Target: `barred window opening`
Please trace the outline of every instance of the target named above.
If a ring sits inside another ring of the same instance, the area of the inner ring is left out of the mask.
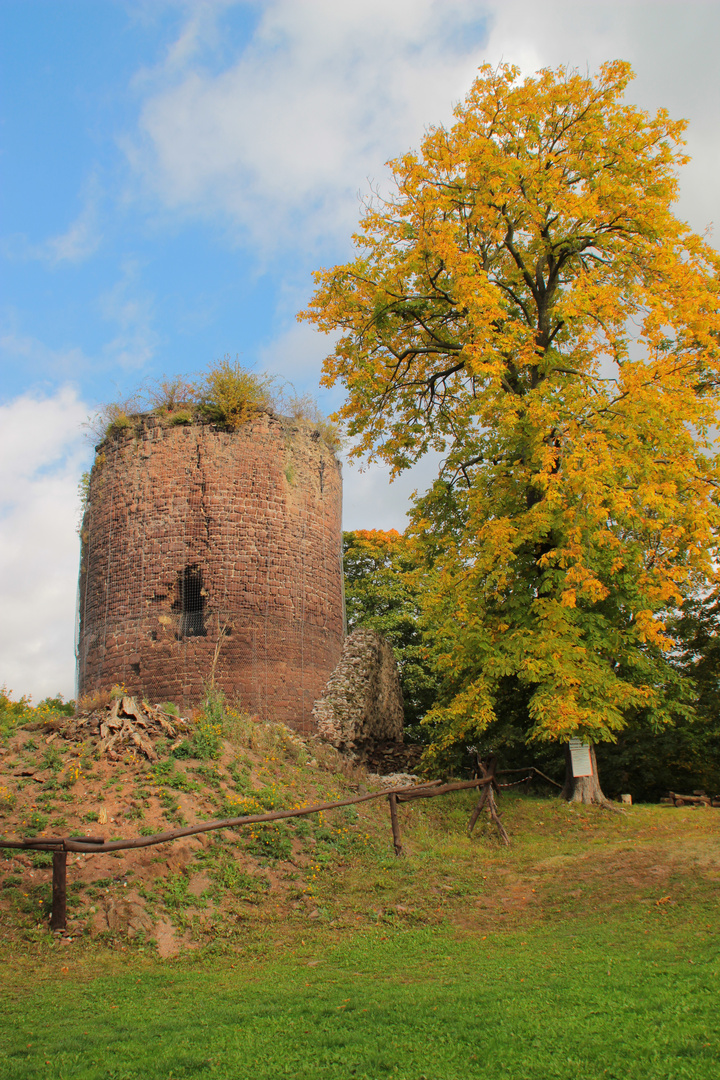
[[[203,586],[202,571],[196,563],[186,567],[178,573],[177,588],[177,598],[172,607],[173,610],[180,613],[180,624],[178,634],[178,638],[194,636],[206,636],[207,630],[205,625],[204,614],[206,602],[206,592]]]

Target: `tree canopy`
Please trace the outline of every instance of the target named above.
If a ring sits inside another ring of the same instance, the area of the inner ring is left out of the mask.
[[[354,262],[318,272],[316,291],[303,317],[340,337],[324,368],[324,384],[344,383],[348,396],[339,414],[355,441],[355,453],[386,460],[397,473],[434,448],[445,456],[439,480],[414,509],[414,531],[432,546],[436,570],[429,598],[438,659],[449,692],[432,713],[438,751],[492,724],[500,681],[514,678],[526,691],[531,738],[563,741],[576,734],[594,741],[613,739],[633,710],[643,709],[656,725],[670,719],[668,658],[675,641],[669,617],[715,577],[720,471],[714,440],[720,368],[719,255],[674,215],[684,126],[661,110],[653,116],[623,101],[631,67],[619,60],[604,65],[595,79],[561,67],[523,80],[514,66],[483,67],[451,128],[430,128],[420,149],[390,162],[396,191],[389,199],[374,198],[364,209]]]
[[[346,606],[348,630],[364,626],[382,633],[392,645],[398,664],[403,694],[406,736],[417,737],[422,733],[417,726],[437,697],[438,680],[431,667],[429,648],[423,640],[421,627],[423,583],[421,579],[422,568],[417,546],[396,530],[357,530],[343,533],[343,556]]]

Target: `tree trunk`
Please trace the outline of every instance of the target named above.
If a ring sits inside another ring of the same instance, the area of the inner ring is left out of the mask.
[[[594,745],[590,744],[590,758],[592,770],[592,775],[575,777],[573,773],[571,753],[569,744],[565,744],[565,752],[566,768],[565,783],[560,796],[570,802],[578,802],[585,805],[600,805],[606,808],[621,812],[619,808],[604,796],[599,783]]]

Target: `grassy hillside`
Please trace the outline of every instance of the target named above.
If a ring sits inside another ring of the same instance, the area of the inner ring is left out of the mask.
[[[634,806],[624,815],[564,804],[553,798],[505,793],[500,806],[513,845],[504,849],[487,821],[465,835],[475,793],[466,792],[399,806],[405,856],[395,858],[385,800],[287,824],[214,833],[157,848],[68,859],[72,922],[63,936],[48,933],[50,874],[46,855],[6,852],[0,865],[5,1075],[12,1080],[39,1077],[179,1080],[185,1077],[399,1077],[408,1080],[453,1080],[458,1077],[715,1079],[720,1058],[717,1023],[720,810]],[[373,788],[378,783],[328,749],[285,730],[228,713],[222,727],[200,716],[185,741],[155,741],[156,763],[127,752],[110,761],[94,742],[21,727],[7,729],[2,759],[3,833],[83,831],[123,837],[230,812],[306,804]]]
[[[406,857],[394,858],[386,800],[285,822],[205,834],[161,846],[113,853],[69,856],[70,922],[67,936],[81,942],[150,949],[170,957],[184,949],[216,950],[242,946],[263,927],[278,926],[290,941],[314,922],[327,925],[334,935],[366,924],[428,926],[449,918],[455,925],[479,930],[579,917],[589,910],[634,908],[656,914],[714,887],[719,864],[715,852],[720,812],[637,806],[622,815],[509,792],[502,799],[504,819],[513,841],[509,851],[499,846],[493,827],[482,820],[471,838],[465,828],[477,795],[471,791],[399,807]],[[100,740],[69,718],[31,717],[29,724],[8,730],[0,759],[1,831],[7,837],[78,833],[128,838],[198,821],[331,801],[380,787],[378,781],[321,743],[227,710],[219,718],[200,714],[185,737],[154,740],[155,762],[132,749],[102,754]],[[46,928],[50,897],[50,854],[5,850],[0,857],[0,908],[7,937],[41,946],[49,940]]]

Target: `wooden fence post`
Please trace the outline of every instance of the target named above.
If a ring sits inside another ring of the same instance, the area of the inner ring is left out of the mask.
[[[394,846],[396,856],[401,856],[403,853],[400,834],[397,811],[397,798],[395,792],[388,795]]]
[[[67,923],[67,905],[66,874],[67,854],[65,850],[53,851],[52,910],[50,924],[51,930],[65,930]]]
[[[511,844],[508,835],[498,814],[494,796],[493,788],[498,788],[495,780],[496,762],[495,756],[491,755],[486,764],[478,758],[478,763],[483,779],[487,782],[483,789],[482,794],[472,814],[468,827],[468,834],[471,834],[483,807],[487,806],[491,819],[495,823],[501,838],[506,845]]]
[[[471,834],[483,808],[487,799],[490,786],[488,785],[483,788],[480,798],[474,809],[468,824],[468,835]]]

